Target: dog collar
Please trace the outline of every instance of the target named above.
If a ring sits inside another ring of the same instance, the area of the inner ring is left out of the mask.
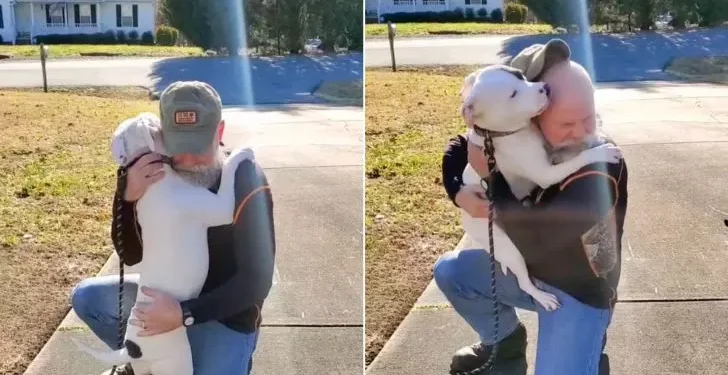
[[[491,138],[496,138],[505,136],[513,134],[515,134],[517,131],[502,132],[498,131],[487,130],[479,127],[477,125],[473,125],[473,129],[476,134],[482,137],[486,137],[486,133],[490,134]]]

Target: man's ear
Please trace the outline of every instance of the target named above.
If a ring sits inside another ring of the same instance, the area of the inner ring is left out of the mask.
[[[217,133],[219,143],[220,142],[222,142],[225,126],[225,120],[221,120],[218,126]]]

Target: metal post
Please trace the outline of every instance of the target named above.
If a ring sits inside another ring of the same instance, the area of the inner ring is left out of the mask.
[[[43,82],[44,92],[46,93],[48,92],[47,81],[46,68],[47,48],[42,42],[40,45],[40,53],[42,69],[43,78]]]
[[[390,48],[392,64],[392,68],[393,72],[396,72],[396,65],[394,47],[394,39],[396,28],[395,24],[394,26],[391,21],[387,22],[388,33]]]

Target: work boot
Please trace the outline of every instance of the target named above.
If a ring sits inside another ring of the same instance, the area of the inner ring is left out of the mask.
[[[126,365],[118,366],[114,372],[110,369],[102,373],[101,375],[135,375],[133,370],[130,364],[124,364]]]
[[[470,346],[464,347],[458,350],[453,356],[450,368],[450,374],[456,374],[462,372],[469,372],[483,366],[489,359],[493,346],[484,344],[480,342]],[[527,339],[526,327],[520,323],[512,334],[500,341],[496,355],[494,365],[519,359],[525,359]],[[477,374],[484,375],[490,373],[485,369]]]
[[[601,354],[600,359],[599,367],[599,371],[598,374],[601,375],[610,375],[610,367],[609,358],[607,354]]]

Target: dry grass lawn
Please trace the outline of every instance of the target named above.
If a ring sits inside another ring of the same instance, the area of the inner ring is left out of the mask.
[[[155,105],[145,97],[146,93],[137,89],[62,89],[58,92],[44,94],[38,90],[0,90],[0,122],[2,129],[0,140],[0,301],[0,371],[2,375],[20,375],[45,343],[70,308],[69,293],[77,281],[97,273],[112,250],[109,235],[111,204],[115,182],[115,168],[109,152],[110,136],[119,121],[143,111],[155,111]]]
[[[417,36],[440,35],[466,35],[489,34],[513,35],[530,34],[537,34],[552,33],[553,29],[550,25],[540,24],[519,24],[471,22],[464,22],[462,23],[397,23],[396,28],[397,36]],[[366,38],[387,38],[387,24],[366,24]]]
[[[50,58],[59,57],[80,57],[82,53],[86,54],[90,53],[129,57],[170,57],[203,56],[203,51],[199,47],[154,46],[132,45],[49,45],[49,54]],[[40,48],[36,45],[0,45],[0,55],[7,55],[17,58],[39,58]]]
[[[721,57],[695,58],[678,58],[674,60],[666,70],[666,72],[691,81],[700,82],[705,82],[723,84],[728,84],[728,57],[725,56]]]
[[[456,209],[449,200],[441,183],[441,161],[448,139],[466,129],[457,114],[459,102],[458,93],[463,79],[474,67],[437,68],[424,69],[405,69],[396,73],[383,69],[367,70],[366,89],[366,153],[366,330],[366,364],[371,362],[409,311],[430,280],[432,266],[439,255],[454,248],[462,234]]]

